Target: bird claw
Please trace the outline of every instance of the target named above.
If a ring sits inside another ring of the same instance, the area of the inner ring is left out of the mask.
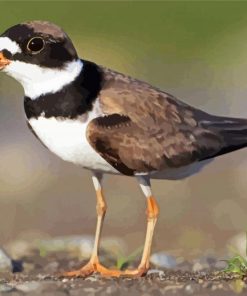
[[[143,268],[143,266],[139,266],[139,267],[133,270],[125,270],[123,276],[125,277],[138,278],[142,277],[146,275],[148,271],[148,268],[144,266]]]
[[[100,276],[107,277],[119,277],[122,275],[124,275],[124,271],[109,269],[105,267],[99,263],[92,263],[90,262],[86,264],[86,265],[79,269],[78,270],[66,272],[62,273],[60,277],[64,277],[75,278],[82,277],[82,278],[92,275],[90,274],[98,273],[102,275]]]

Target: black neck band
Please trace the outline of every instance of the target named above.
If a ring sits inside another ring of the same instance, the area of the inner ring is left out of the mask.
[[[87,112],[91,110],[92,106],[98,95],[100,91],[102,83],[103,77],[102,73],[99,67],[95,64],[91,62],[87,61],[83,61],[83,66],[82,70],[76,79],[71,83],[59,91],[55,93],[50,94],[42,95],[34,100],[28,97],[24,97],[24,106],[27,118],[36,118],[41,115],[47,118],[52,117],[59,117],[74,118]]]

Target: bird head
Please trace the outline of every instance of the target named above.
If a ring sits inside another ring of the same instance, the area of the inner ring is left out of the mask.
[[[0,71],[4,72],[11,76],[21,83],[24,89],[25,95],[33,99],[47,93],[55,92],[62,88],[65,84],[73,81],[80,72],[82,68],[82,63],[77,54],[72,42],[65,32],[59,27],[49,22],[43,21],[33,21],[29,22],[23,23],[14,26],[5,31],[0,37]]]

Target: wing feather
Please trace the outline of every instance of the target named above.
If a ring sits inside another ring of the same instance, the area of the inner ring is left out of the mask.
[[[99,97],[100,105],[103,113],[107,115],[94,119],[89,123],[87,131],[87,137],[89,142],[96,151],[115,168],[122,173],[128,175],[132,175],[136,173],[145,173],[183,166],[215,154],[221,149],[223,144],[221,136],[216,132],[201,125],[201,122],[212,120],[212,116],[200,110],[194,108],[178,100],[173,96],[158,89],[146,83],[114,71],[108,69],[102,68],[104,75],[104,82]]]

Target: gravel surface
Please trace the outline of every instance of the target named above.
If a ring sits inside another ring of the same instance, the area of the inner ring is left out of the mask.
[[[235,292],[239,292],[246,293],[245,282],[228,275],[222,275],[215,273],[197,272],[197,273],[173,271],[160,271],[149,274],[145,277],[138,279],[121,278],[117,279],[105,279],[98,275],[94,275],[84,279],[59,279],[56,277],[48,274],[42,273],[36,275],[26,274],[25,273],[12,275],[6,274],[1,281],[0,288],[0,295],[21,295],[25,294],[30,295],[55,295],[53,296],[68,295],[76,296],[83,295],[170,295],[174,294],[179,295],[231,295]]]
[[[86,262],[85,258],[81,260],[77,259],[83,257],[78,255],[68,242],[73,241],[74,246],[78,246],[74,239],[68,239],[64,240],[60,238],[59,239],[48,241],[40,243],[41,248],[37,248],[37,244],[28,244],[21,250],[25,255],[22,254],[19,261],[8,260],[8,255],[5,251],[2,256],[6,263],[0,274],[0,296],[39,295],[59,296],[106,295],[141,295],[145,296],[152,295],[220,295],[247,294],[247,277],[240,278],[236,275],[223,273],[221,269],[224,268],[224,264],[211,255],[205,256],[189,261],[160,252],[152,256],[154,262],[147,276],[139,279],[123,278],[102,278],[100,275],[96,274],[84,279],[80,278],[73,279],[61,278],[57,275],[61,272],[79,267],[84,262]],[[101,258],[105,265],[113,267],[116,263],[114,257],[109,254],[109,250],[102,252]],[[23,272],[13,273],[10,270],[17,266]],[[160,262],[166,266],[171,266],[171,268],[164,268],[157,266]],[[63,242],[61,249],[61,242],[66,241],[66,247]],[[18,252],[19,256],[21,252],[19,247]],[[137,259],[134,265],[138,264]],[[11,266],[6,265],[11,262]],[[69,244],[70,248],[66,250]],[[59,244],[55,246],[55,242]]]

